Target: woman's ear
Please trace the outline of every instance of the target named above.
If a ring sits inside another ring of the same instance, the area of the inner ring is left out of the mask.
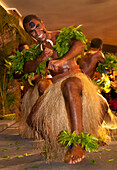
[[[42,20],[41,19],[41,23],[44,24]]]
[[[42,24],[45,31],[47,31],[47,30],[42,20],[41,19],[41,24]]]

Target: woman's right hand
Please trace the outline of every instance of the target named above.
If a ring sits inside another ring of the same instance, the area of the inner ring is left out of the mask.
[[[52,56],[53,54],[53,50],[46,47],[43,51],[43,56],[42,61],[45,61],[47,58]]]

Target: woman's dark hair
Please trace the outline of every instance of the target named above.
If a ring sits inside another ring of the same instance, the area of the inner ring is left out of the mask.
[[[23,20],[23,26],[25,30],[26,31],[27,31],[25,27],[25,24],[29,22],[31,21],[29,20],[35,19],[41,22],[41,20],[35,15],[27,15]]]
[[[103,43],[101,39],[99,38],[95,38],[91,40],[91,44],[90,47],[93,48],[100,48],[100,47]]]

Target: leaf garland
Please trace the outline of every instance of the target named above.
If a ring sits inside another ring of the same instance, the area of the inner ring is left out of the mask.
[[[76,146],[78,144],[80,144],[82,148],[83,148],[87,151],[89,152],[94,151],[96,151],[98,149],[99,145],[99,143],[98,138],[97,138],[93,136],[89,133],[86,133],[80,132],[79,135],[78,134],[77,136],[75,131],[72,133],[71,133],[68,131],[62,131],[58,138],[58,141],[66,147],[70,146],[72,144]]]
[[[9,78],[12,79],[15,72],[16,73],[20,74],[23,73],[23,67],[25,63],[26,62],[35,59],[40,55],[42,51],[39,49],[38,48],[40,44],[38,44],[27,50],[23,50],[22,52],[17,51],[16,53],[16,57],[15,55],[8,56],[10,57],[8,58],[12,60],[10,61],[5,60],[6,64],[4,65],[8,67],[6,68],[9,68],[8,75],[9,73]],[[63,56],[66,52],[67,53],[70,47],[69,44],[72,38],[74,38],[80,40],[84,43],[86,48],[87,48],[86,43],[87,42],[86,38],[82,32],[81,29],[82,24],[77,27],[72,26],[66,27],[64,27],[59,34],[59,35],[56,40],[56,44],[53,47],[53,49],[57,51],[58,55],[59,58]],[[46,62],[51,58],[47,58],[47,60],[40,63],[36,70],[36,73],[40,74],[43,77],[45,77],[45,75],[50,73],[48,69],[46,69]],[[21,78],[22,81],[25,81],[27,78],[28,80],[30,85],[33,85],[31,81],[31,80],[34,76],[34,72],[31,72],[33,73],[23,75]]]
[[[98,68],[97,66],[96,72],[98,72],[101,74],[99,75],[105,74],[101,79],[97,79],[93,80],[94,84],[96,84],[100,89],[100,91],[104,91],[105,93],[109,93],[111,90],[111,83],[110,78],[111,76],[107,75],[112,73],[112,69],[113,70],[117,71],[117,58],[114,54],[110,53],[105,53],[105,62],[103,63],[98,63]]]
[[[103,72],[104,74],[106,70],[112,71],[113,70],[117,71],[117,58],[114,54],[110,53],[106,53],[104,54],[105,58],[105,62],[103,63],[99,63],[97,68],[96,71],[97,72],[99,72],[102,76]]]
[[[39,43],[38,45],[34,45],[33,47],[26,50],[20,51],[22,52],[17,51],[16,54],[17,55],[13,55],[9,56],[9,60],[10,59],[12,60],[10,61],[5,60],[6,63],[5,66],[10,69],[8,71],[9,79],[12,79],[15,72],[15,74],[19,73],[17,74],[22,74],[23,72],[23,67],[26,62],[32,60],[36,59],[41,54],[42,50],[37,48],[41,45]],[[44,61],[40,63],[36,70],[37,73],[39,74],[43,77],[45,76],[46,72],[49,72],[45,70],[46,66],[46,61]],[[28,79],[30,85],[34,85],[31,82],[31,78],[35,77],[34,76],[34,72],[28,74],[24,74],[21,78],[22,81],[26,81],[24,80]]]
[[[102,91],[106,93],[109,93],[111,90],[111,82],[108,75],[107,74],[102,77],[103,78],[93,80],[94,84],[96,84],[99,88],[100,92],[102,92]]]
[[[82,41],[85,46],[86,50],[87,48],[86,42],[87,42],[86,38],[81,29],[82,25],[78,25],[80,26],[74,27],[75,26],[64,27],[59,34],[59,35],[56,40],[56,43],[53,47],[55,51],[56,49],[59,58],[61,58],[63,55],[67,53],[70,47],[70,45],[69,44],[72,38]]]

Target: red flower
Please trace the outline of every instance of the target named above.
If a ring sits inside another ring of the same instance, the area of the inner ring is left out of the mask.
[[[117,109],[117,98],[115,99],[113,99],[110,103],[110,107],[111,109],[116,111]]]

